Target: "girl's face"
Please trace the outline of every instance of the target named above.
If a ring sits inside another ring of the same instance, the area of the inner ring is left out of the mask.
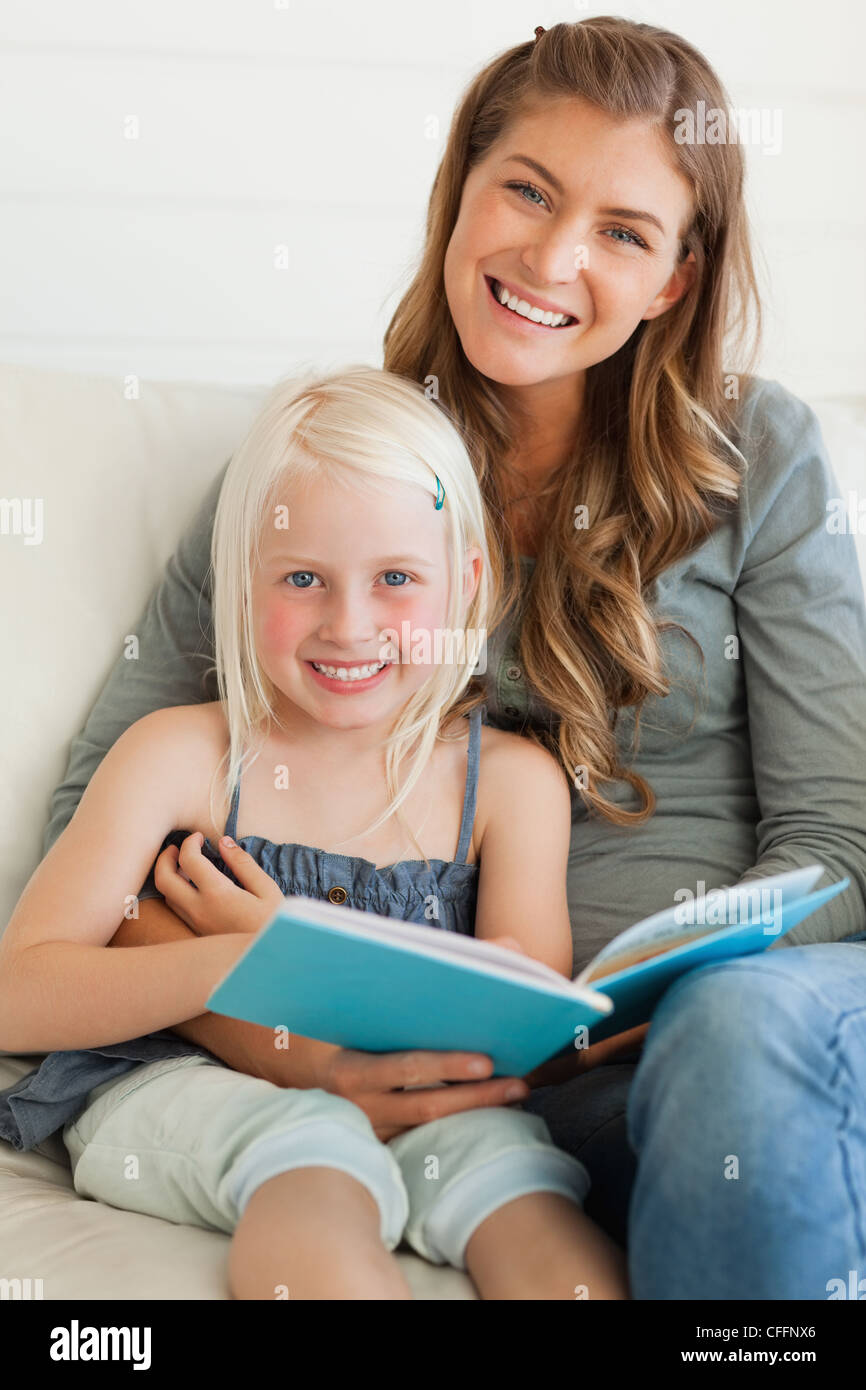
[[[390,484],[386,494],[366,497],[334,481],[316,478],[278,498],[277,525],[266,527],[262,541],[262,564],[253,579],[254,627],[260,664],[284,699],[277,711],[288,727],[297,725],[299,712],[316,723],[343,730],[369,730],[371,748],[389,727],[408,698],[434,674],[435,633],[445,631],[450,589],[445,520],[429,493],[413,485]],[[464,573],[464,603],[469,603],[480,577],[481,551],[476,547],[467,551]],[[358,679],[349,677],[352,668],[375,666],[375,673]],[[316,666],[341,669],[345,677],[317,671]],[[389,648],[389,628],[398,634]],[[424,633],[430,634],[426,651],[423,647]]]
[[[686,291],[694,276],[694,257],[678,265],[679,235],[687,230],[693,204],[689,182],[673,166],[663,133],[641,120],[616,120],[579,98],[566,98],[514,123],[466,178],[457,221],[446,252],[444,278],[447,299],[464,352],[479,372],[504,385],[524,388],[576,375],[620,349],[640,321],[662,314]],[[494,281],[531,307],[568,314],[564,326],[533,322],[499,303]]]

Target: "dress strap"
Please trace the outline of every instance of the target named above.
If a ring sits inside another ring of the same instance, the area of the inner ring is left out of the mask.
[[[223,834],[237,841],[237,825],[239,805],[240,785],[241,778],[239,774],[233,793],[228,817]]]
[[[475,816],[480,758],[481,730],[483,706],[477,706],[469,713],[470,727],[467,760],[467,775],[461,827],[455,862],[464,864],[468,855]]]

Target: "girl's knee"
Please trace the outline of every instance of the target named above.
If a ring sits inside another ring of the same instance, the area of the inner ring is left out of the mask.
[[[489,1214],[518,1197],[542,1190],[559,1192],[581,1205],[591,1184],[583,1164],[554,1145],[542,1117],[511,1107],[490,1107],[459,1113],[411,1130],[389,1142],[396,1151],[411,1206],[405,1237],[416,1251],[432,1262],[465,1269],[464,1252],[471,1234]]]
[[[288,1107],[285,1118],[272,1117],[270,1124],[237,1155],[220,1182],[220,1201],[241,1217],[254,1193],[268,1180],[296,1169],[321,1168],[341,1171],[365,1187],[380,1208],[382,1241],[392,1250],[399,1242],[408,1212],[408,1202],[399,1167],[387,1147],[376,1136],[368,1117],[356,1105],[328,1092],[313,1090],[302,1093],[303,1105]]]

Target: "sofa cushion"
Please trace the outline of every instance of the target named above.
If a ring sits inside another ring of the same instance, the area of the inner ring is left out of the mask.
[[[0,1140],[0,1278],[41,1280],[40,1295],[43,1299],[108,1300],[229,1300],[226,1269],[230,1239],[225,1233],[174,1223],[80,1197],[74,1190],[68,1154],[58,1133],[32,1151],[22,1154]],[[402,1244],[395,1254],[416,1300],[474,1300],[477,1296],[470,1278],[447,1266],[434,1266]],[[13,1083],[38,1059],[0,1056],[0,1089]]]

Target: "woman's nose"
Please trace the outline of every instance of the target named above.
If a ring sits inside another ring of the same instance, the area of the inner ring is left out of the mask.
[[[539,286],[549,287],[549,294],[553,294],[554,287],[566,289],[578,281],[583,270],[589,266],[589,250],[573,227],[569,229],[551,230],[545,237],[526,249],[521,258],[528,272]]]

